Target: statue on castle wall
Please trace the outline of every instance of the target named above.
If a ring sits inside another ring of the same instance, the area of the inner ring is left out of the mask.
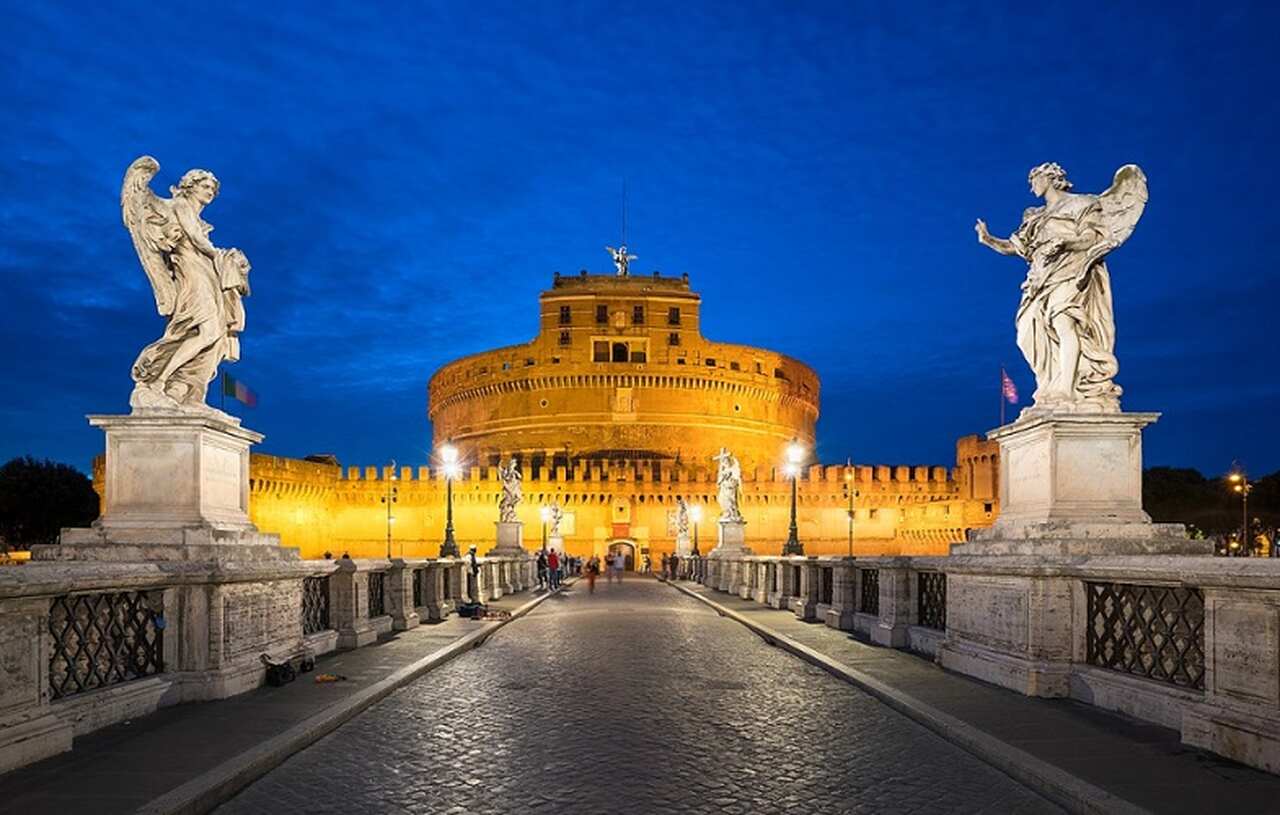
[[[557,502],[550,505],[549,529],[549,536],[553,538],[560,536],[560,526],[564,518],[564,514],[563,510]]]
[[[1016,319],[1017,344],[1035,374],[1034,411],[1118,412],[1121,388],[1113,382],[1118,370],[1115,347],[1114,314],[1109,274],[1104,258],[1131,235],[1148,201],[1147,179],[1139,167],[1131,164],[1119,168],[1109,189],[1098,195],[1073,193],[1064,169],[1055,163],[1044,163],[1031,170],[1028,178],[1032,193],[1044,199],[1044,205],[1025,210],[1021,225],[1007,240],[992,236],[980,218],[975,226],[979,242],[1003,255],[1016,255],[1029,264]]]
[[[518,522],[517,507],[522,500],[522,476],[518,461],[513,457],[508,465],[499,464],[499,476],[502,486],[502,494],[499,506],[499,521],[503,523],[513,523]]]
[[[617,277],[629,277],[629,263],[637,258],[637,255],[628,253],[627,245],[623,244],[617,247],[606,246],[606,249],[610,254],[615,265]]]
[[[239,335],[246,324],[242,299],[249,295],[249,261],[239,249],[215,247],[207,237],[214,228],[201,218],[202,211],[219,194],[219,180],[208,170],[193,169],[184,174],[167,199],[156,195],[148,185],[159,169],[158,161],[148,155],[136,159],[126,171],[121,194],[122,214],[142,266],[152,286],[158,312],[168,320],[162,336],[142,350],[131,368],[135,386],[130,398],[130,407],[209,411],[206,401],[208,384],[216,376],[220,362],[239,360]]]
[[[683,497],[677,495],[677,508],[675,518],[675,534],[677,539],[685,539],[689,537],[690,523],[690,515],[688,506]]]
[[[727,449],[722,447],[720,453],[712,458],[718,462],[717,482],[718,492],[718,501],[721,511],[720,522],[744,522],[739,506],[741,486],[741,468],[739,462]]]

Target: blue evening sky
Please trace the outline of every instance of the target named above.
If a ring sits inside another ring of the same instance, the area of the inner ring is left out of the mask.
[[[442,3],[4,3],[5,47],[0,53],[0,292],[0,461],[25,452],[86,467],[103,442],[84,414],[126,412],[132,359],[163,327],[118,211],[123,169],[144,152],[160,159],[159,191],[193,165],[215,170],[223,192],[206,213],[218,245],[242,247],[254,265],[242,361],[231,369],[262,396],[258,409],[235,409],[268,438],[260,450],[289,456],[332,451],[348,464],[425,463],[431,434],[425,418],[426,380],[439,365],[460,355],[527,340],[536,332],[536,298],[556,271],[611,270],[602,246],[618,238],[620,186],[627,178],[636,272],[688,273],[702,296],[706,336],[782,350],[814,366],[823,381],[819,455],[828,462],[951,463],[955,438],[998,423],[998,367],[1006,363],[1026,398],[1034,385],[1014,342],[1012,322],[1024,266],[978,246],[971,226],[978,216],[1006,235],[1030,204],[1026,170],[1047,159],[1063,163],[1081,192],[1103,190],[1120,164],[1138,162],[1151,180],[1151,203],[1131,240],[1111,257],[1124,408],[1165,412],[1146,436],[1146,461],[1221,472],[1236,458],[1257,474],[1280,468],[1276,347],[1278,135],[1280,108],[1276,4],[1062,3]]]

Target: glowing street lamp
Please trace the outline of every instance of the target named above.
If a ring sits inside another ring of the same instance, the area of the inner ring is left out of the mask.
[[[805,447],[794,439],[788,446],[786,452],[786,463],[784,471],[792,480],[790,521],[789,536],[782,550],[782,555],[804,555],[803,547],[798,538],[797,515],[797,483],[806,452]]]
[[[457,448],[450,443],[446,443],[439,449],[439,458],[442,463],[446,481],[447,506],[445,537],[440,549],[440,557],[460,557],[460,551],[454,535],[452,504],[452,483],[461,473]]]
[[[547,540],[548,524],[552,517],[552,508],[544,504],[540,509],[540,516],[542,524],[542,551],[545,553],[547,549],[548,538]]]
[[[392,559],[392,525],[394,521],[394,517],[391,506],[398,501],[398,488],[393,484],[397,479],[396,471],[397,467],[396,461],[392,459],[387,467],[389,471],[386,494],[382,497],[381,502],[385,504],[387,508],[386,532],[387,536],[387,560]]]
[[[848,498],[848,557],[853,558],[853,544],[855,511],[854,504],[854,500],[856,496],[856,491],[853,485],[854,475],[854,471],[851,462],[851,458],[847,462],[844,478],[846,483],[846,490]]]
[[[1247,506],[1248,496],[1253,487],[1243,470],[1238,469],[1228,474],[1227,479],[1236,493],[1240,494],[1242,501],[1242,523],[1240,541],[1244,554],[1250,554],[1250,543],[1248,531],[1248,517]]]
[[[692,556],[700,556],[698,545],[698,536],[699,522],[702,516],[702,510],[701,505],[695,504],[689,508],[689,514],[693,524],[693,534]]]

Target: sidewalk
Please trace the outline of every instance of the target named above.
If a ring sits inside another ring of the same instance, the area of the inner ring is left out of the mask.
[[[942,669],[925,658],[897,650],[869,645],[852,639],[849,633],[800,620],[791,614],[693,583],[683,581],[670,584],[755,630],[759,635],[861,688],[1024,783],[1074,811],[1188,813],[1227,812],[1244,813],[1280,811],[1280,778],[1183,745],[1177,732],[1069,700],[1028,697]]]
[[[452,616],[445,621],[395,633],[363,648],[321,656],[314,672],[299,675],[297,681],[279,688],[265,687],[230,699],[169,707],[140,719],[115,725],[75,739],[73,750],[0,776],[0,810],[27,815],[74,812],[102,815],[139,811],[150,813],[205,813],[272,768],[419,675],[475,647],[508,621],[476,621]],[[487,603],[492,608],[508,611],[517,619],[550,596],[533,590]],[[346,681],[317,684],[313,678],[321,672],[346,676]]]

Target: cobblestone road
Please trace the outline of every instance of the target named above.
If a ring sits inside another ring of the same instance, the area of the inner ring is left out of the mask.
[[[1054,812],[1056,807],[992,768],[857,690],[765,643],[692,599],[651,580],[633,579],[620,587],[601,584],[591,596],[582,583],[495,634],[485,645],[410,684],[273,771],[217,811],[222,815],[238,813],[649,813]]]

